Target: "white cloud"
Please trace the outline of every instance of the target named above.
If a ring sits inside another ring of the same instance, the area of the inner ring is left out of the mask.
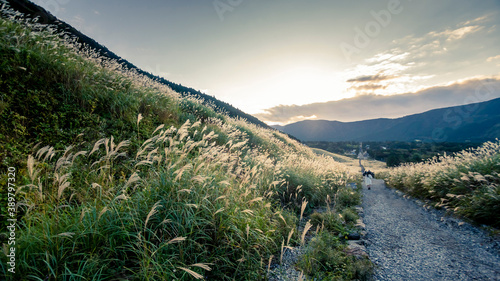
[[[473,25],[475,26],[465,26],[460,28],[454,29],[448,29],[444,31],[438,32],[430,32],[428,35],[432,37],[442,38],[446,38],[446,41],[453,41],[461,39],[470,34],[475,33],[483,29],[485,27],[477,25]]]
[[[346,81],[352,84],[347,91],[351,96],[371,94],[382,95],[393,95],[408,92],[416,92],[439,83],[443,83],[435,73],[445,74],[443,69],[450,69],[451,64],[461,68],[469,59],[462,54],[457,58],[457,49],[463,50],[476,44],[471,44],[470,40],[466,42],[466,37],[486,29],[483,24],[491,18],[488,14],[458,24],[452,28],[445,28],[428,32],[421,36],[410,35],[392,41],[392,45],[388,50],[377,54],[352,68],[345,71],[347,77]],[[487,58],[488,62],[494,61],[495,57]]]
[[[485,60],[488,62],[492,62],[498,60],[500,60],[500,55],[495,56],[489,57]]]
[[[494,15],[490,14],[489,15],[485,15],[472,20],[467,21],[460,24],[459,25],[467,26],[469,25],[478,23],[487,21],[489,19]]]
[[[421,84],[422,80],[426,80],[433,77],[433,75],[424,75],[411,73],[411,69],[422,65],[412,60],[412,53],[408,52],[404,52],[399,48],[393,48],[387,52],[381,53],[365,60],[366,64],[359,64],[352,68],[345,71],[346,77],[346,81],[352,85],[347,89],[351,96],[371,94],[382,95],[392,95],[407,92],[417,91],[422,88]]]
[[[259,119],[269,123],[274,123],[287,124],[306,119],[305,115],[309,117],[314,116],[314,119],[335,120],[347,122],[378,118],[394,118],[412,114],[420,113],[432,109],[460,105],[489,100],[500,97],[500,76],[492,77],[480,77],[432,87],[429,87],[416,92],[389,96],[373,95],[361,95],[343,100],[309,104],[300,106],[296,105],[282,105],[271,108],[265,110],[265,113],[254,115]]]

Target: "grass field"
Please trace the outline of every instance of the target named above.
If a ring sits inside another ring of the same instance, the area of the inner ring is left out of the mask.
[[[360,163],[359,159],[343,155],[333,153],[317,148],[311,148],[316,154],[325,156],[330,157],[336,161],[348,167],[350,172],[354,174],[357,173],[361,173]],[[368,159],[366,160],[361,160],[361,164],[365,167],[366,170],[370,170],[376,173],[379,172],[385,172],[387,169],[385,162],[380,161],[372,159]]]
[[[344,186],[354,178],[347,166],[328,157],[319,156],[307,147],[277,131],[258,127],[243,120],[231,118],[193,99],[184,98],[164,85],[127,70],[117,63],[99,57],[93,51],[46,27],[24,19],[4,7],[0,21],[0,147],[2,173],[0,177],[1,235],[4,250],[0,256],[0,272],[10,280],[189,280],[206,278],[212,280],[263,280],[270,262],[276,261],[285,248],[297,246],[308,230],[298,231],[298,223],[315,208],[329,205],[335,213],[350,213],[348,221],[336,216],[342,231],[352,225],[352,205],[359,203],[359,194]],[[349,269],[327,274],[344,280],[364,278],[357,263],[366,263],[344,253],[345,239],[339,238],[334,250],[338,266]],[[15,234],[15,267],[8,263],[8,239]],[[7,229],[7,218],[17,219],[15,230]],[[325,268],[326,259],[310,266]],[[313,272],[305,264],[302,270]]]
[[[406,164],[389,170],[383,175],[388,185],[399,189],[413,196],[432,200],[435,207],[446,209],[480,224],[485,224],[500,229],[500,140],[495,142],[488,142],[475,149],[465,150],[459,153],[434,158],[423,163],[413,164]]]

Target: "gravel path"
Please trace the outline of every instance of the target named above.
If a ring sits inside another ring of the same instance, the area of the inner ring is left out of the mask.
[[[372,190],[363,189],[364,222],[366,226],[366,247],[371,260],[376,264],[374,280],[451,280],[455,281],[468,280],[500,280],[500,251],[499,242],[492,239],[481,230],[457,219],[447,216],[441,211],[425,208],[424,204],[417,200],[404,198],[400,192],[387,188],[382,180],[373,180]]]

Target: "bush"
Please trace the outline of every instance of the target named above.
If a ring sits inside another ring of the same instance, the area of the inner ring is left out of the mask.
[[[371,275],[374,267],[368,259],[358,259],[352,256],[347,256],[344,250],[345,246],[339,238],[335,235],[324,230],[311,240],[304,255],[300,259],[297,264],[298,268],[308,275],[317,280],[368,280]]]
[[[344,222],[343,218],[340,214],[333,212],[327,212],[321,213],[315,212],[310,217],[311,221],[310,221],[314,228],[318,227],[334,234],[339,234],[345,232]]]
[[[337,210],[342,210],[346,208],[353,207],[360,204],[361,202],[361,195],[358,193],[347,187],[343,187],[338,189],[337,193],[335,195],[335,206]]]
[[[500,219],[500,193],[499,189],[500,181],[500,141],[485,143],[476,149],[466,150],[455,154],[432,159],[423,163],[413,164],[408,164],[389,170],[388,174],[383,175],[388,185],[401,190],[413,196],[432,200],[436,208],[445,208],[465,217],[471,219],[477,223],[489,225],[498,228]]]

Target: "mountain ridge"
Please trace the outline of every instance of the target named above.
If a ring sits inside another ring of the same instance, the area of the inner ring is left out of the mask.
[[[271,126],[274,128],[294,136],[303,141],[411,141],[415,140],[441,142],[447,141],[462,142],[471,141],[476,142],[491,141],[500,137],[500,114],[498,110],[500,106],[500,97],[488,101],[464,105],[434,109],[424,112],[396,118],[381,118],[349,122],[321,120],[305,120],[283,126]]]
[[[270,128],[269,126],[255,117],[242,111],[227,103],[209,95],[203,93],[197,90],[168,80],[143,70],[132,63],[116,54],[103,45],[78,30],[69,24],[59,19],[43,8],[28,0],[6,0],[10,7],[30,18],[39,18],[38,23],[46,25],[53,25],[59,32],[63,32],[74,37],[77,41],[90,47],[103,57],[114,60],[121,64],[128,69],[137,71],[138,73],[168,86],[182,96],[190,96],[202,100],[203,104],[208,105],[214,105],[219,112],[223,112],[231,117],[238,118],[243,118],[252,123],[264,128]]]

